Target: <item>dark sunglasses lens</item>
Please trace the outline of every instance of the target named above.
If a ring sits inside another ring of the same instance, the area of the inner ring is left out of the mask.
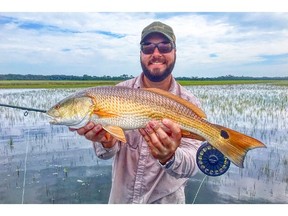
[[[153,44],[146,44],[148,45],[143,44],[142,46],[141,44],[141,49],[144,54],[152,54],[153,53],[156,46]]]
[[[172,47],[173,48],[171,43],[161,43],[159,44],[158,45],[158,49],[160,53],[168,53],[172,51]]]
[[[152,44],[143,44],[141,45],[141,49],[144,54],[152,54],[154,51],[156,47],[157,47],[160,53],[168,53],[172,51],[173,47],[171,43],[164,43],[154,44],[150,43]]]

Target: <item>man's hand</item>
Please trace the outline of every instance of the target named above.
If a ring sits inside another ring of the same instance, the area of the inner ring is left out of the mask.
[[[116,142],[116,139],[115,139],[108,133],[104,130],[100,124],[95,124],[91,122],[87,123],[84,127],[77,129],[68,128],[71,130],[69,131],[77,131],[78,134],[82,136],[85,136],[85,138],[93,142],[100,142],[105,148],[109,148],[113,147]]]
[[[148,123],[145,129],[139,129],[140,134],[143,136],[149,147],[154,158],[158,159],[160,163],[164,164],[171,158],[172,158],[181,141],[181,130],[179,125],[168,119],[163,119],[162,124],[157,121],[153,120]]]

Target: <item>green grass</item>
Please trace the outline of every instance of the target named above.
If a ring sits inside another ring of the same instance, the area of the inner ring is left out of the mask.
[[[100,81],[102,80],[96,81],[41,81],[34,81],[36,80],[31,81],[27,80],[23,81],[13,80],[12,81],[0,80],[0,89],[31,88],[86,88],[96,86],[110,85],[114,85],[122,81]],[[184,86],[193,85],[224,85],[247,84],[270,84],[277,85],[288,86],[288,80],[210,80],[212,81],[206,80],[201,81],[185,80],[180,80],[179,83]]]
[[[279,85],[288,86],[288,80],[205,80],[201,81],[185,80],[180,80],[179,83],[184,86],[193,85],[227,85],[246,84],[268,84]]]
[[[19,88],[83,88],[96,86],[107,85],[114,85],[120,82],[121,81],[41,81],[34,81],[36,80],[31,81],[27,80],[23,81],[14,80],[12,81],[0,81],[0,88],[6,88],[4,89],[14,88],[12,89]]]
[[[274,84],[273,82],[273,84],[281,86],[288,86],[288,80],[278,80],[277,82],[276,80]]]

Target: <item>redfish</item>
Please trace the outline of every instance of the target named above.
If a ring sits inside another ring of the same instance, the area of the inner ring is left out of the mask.
[[[52,119],[51,124],[56,124],[65,125],[76,129],[84,126],[90,121],[102,125],[103,129],[125,144],[126,140],[124,130],[144,128],[151,119],[160,121],[164,118],[168,118],[179,124],[182,132],[182,136],[200,140],[207,141],[233,162],[237,166],[242,168],[245,156],[248,150],[266,146],[261,142],[254,138],[228,128],[208,122],[205,113],[199,108],[193,104],[175,95],[163,90],[150,88],[146,89],[135,89],[123,87],[110,86],[100,87],[89,88],[78,92],[64,99],[49,109],[47,113]]]

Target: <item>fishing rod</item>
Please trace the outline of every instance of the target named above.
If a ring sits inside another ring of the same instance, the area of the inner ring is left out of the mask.
[[[9,108],[25,110],[24,115],[25,116],[29,115],[28,114],[28,111],[38,112],[42,113],[46,113],[48,111],[39,109],[23,107],[21,106],[17,106],[5,104],[0,103],[0,107],[5,107]],[[28,142],[26,142],[26,152],[24,166],[24,176],[23,181],[22,198],[22,205],[24,202],[24,198],[26,183],[27,164],[28,150]],[[28,133],[28,141],[29,139],[29,131]]]
[[[48,111],[44,110],[32,108],[29,108],[25,107],[17,106],[5,104],[0,103],[0,106],[5,107],[24,110],[27,111],[23,114],[26,116],[28,115],[28,111],[38,112],[42,113],[46,113]]]

